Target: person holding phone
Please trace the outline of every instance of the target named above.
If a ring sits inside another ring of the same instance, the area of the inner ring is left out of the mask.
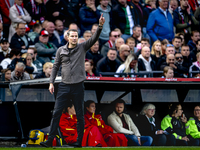
[[[185,115],[183,114],[183,110],[181,104],[171,104],[169,108],[169,114],[163,118],[162,122],[161,123],[161,127],[163,131],[164,129],[165,134],[171,134],[175,136],[176,142],[175,140],[177,146],[198,146],[199,144],[199,140],[186,135],[186,129],[190,127],[188,126],[187,125],[187,119]]]

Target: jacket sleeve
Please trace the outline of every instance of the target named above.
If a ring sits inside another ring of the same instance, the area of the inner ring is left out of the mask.
[[[96,16],[96,18],[87,18],[86,15],[86,11],[85,13],[84,9],[80,9],[79,13],[79,17],[82,23],[93,24],[97,22],[98,22],[98,20],[100,17],[101,16],[99,10],[97,9],[95,10],[97,11],[93,12]]]
[[[84,47],[85,52],[86,51],[90,49],[95,43],[98,39],[101,33],[102,29],[101,29],[98,27],[96,32],[92,35],[92,37],[85,42],[82,43]]]
[[[50,83],[54,83],[57,73],[58,70],[61,64],[61,62],[60,53],[61,49],[58,49],[56,55],[52,70],[52,72],[50,78]]]
[[[186,132],[187,135],[191,135],[194,139],[200,138],[200,132],[199,132],[196,124],[195,123],[195,119],[194,118],[190,118],[188,122],[186,124],[187,127],[188,125],[188,129],[186,126]]]
[[[135,124],[134,123],[131,118],[129,118],[131,131],[133,131],[136,136],[141,136],[139,131]]]
[[[147,32],[154,42],[155,41],[158,39],[158,38],[155,33],[154,30],[155,25],[156,27],[156,19],[155,21],[156,16],[154,14],[156,13],[151,12],[147,22],[147,26],[146,29],[147,27]]]
[[[31,17],[29,13],[28,13],[26,9],[23,9],[25,13],[24,17],[23,15],[22,18],[23,20],[28,23],[31,21]]]
[[[111,114],[110,116],[108,116],[107,120],[109,125],[118,133],[129,134],[135,134],[131,131],[126,129],[121,126],[120,125],[116,120],[115,117],[114,118]]]

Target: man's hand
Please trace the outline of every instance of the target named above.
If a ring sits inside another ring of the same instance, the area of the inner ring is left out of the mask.
[[[169,64],[170,67],[177,69],[177,67],[173,64]]]
[[[157,134],[163,134],[165,132],[163,130],[159,130],[158,132],[157,130]]]
[[[49,87],[49,91],[52,95],[54,91],[54,87],[53,83],[50,83]]]
[[[26,49],[26,46],[21,46],[22,49]]]
[[[189,4],[187,4],[187,12],[190,16],[190,12],[191,8]]]
[[[185,137],[182,137],[182,140],[189,141],[189,137],[188,139],[186,135]]]
[[[100,18],[99,21],[99,26],[103,26],[103,25],[105,22],[105,18],[103,17],[103,13],[102,13]]]
[[[138,142],[140,146],[141,145],[141,141],[139,136],[138,138]]]
[[[56,17],[59,16],[59,12],[57,11],[52,14],[55,18]]]
[[[187,118],[185,117],[181,117],[181,121],[185,123],[187,123]]]

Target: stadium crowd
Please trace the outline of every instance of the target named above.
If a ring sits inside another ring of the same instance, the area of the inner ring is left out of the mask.
[[[199,7],[200,1],[194,0],[138,0],[99,0],[101,1],[89,0],[84,1],[78,0],[49,0],[45,1],[41,0],[3,0],[0,4],[0,71],[6,75],[5,80],[10,81],[23,80],[48,77],[50,76],[56,53],[58,48],[65,45],[68,41],[67,31],[70,29],[75,29],[79,31],[79,43],[86,41],[93,35],[98,26],[98,20],[102,12],[106,21],[98,41],[86,52],[85,66],[86,76],[111,76],[120,77],[127,73],[132,73],[131,77],[144,77],[144,75],[137,75],[133,74],[142,71],[152,72],[153,71],[164,71],[164,74],[153,74],[153,77],[159,77],[164,76],[168,78],[178,77],[185,78],[194,77],[198,78],[200,75],[198,72],[200,69],[200,38],[200,9]],[[107,72],[118,74],[106,75]],[[171,70],[169,77],[166,71]],[[190,73],[195,70],[197,73]],[[58,76],[62,74],[59,71]]]
[[[160,116],[156,114],[156,106],[150,103],[146,103],[141,110],[140,113],[134,116],[127,111],[125,101],[122,99],[117,99],[111,103],[109,108],[109,112],[106,116],[105,113],[97,114],[95,101],[89,100],[85,102],[85,130],[82,142],[82,146],[102,147],[131,146],[199,146],[200,132],[199,122],[200,116],[200,105],[195,105],[193,113],[189,115],[191,116],[188,120],[183,109],[181,105],[175,103],[169,105],[169,109],[166,113],[164,118],[160,118]],[[69,101],[66,106],[62,114],[59,124],[61,133],[62,133],[64,141],[64,145],[66,144],[71,145],[77,141],[77,121],[75,109],[72,101]]]

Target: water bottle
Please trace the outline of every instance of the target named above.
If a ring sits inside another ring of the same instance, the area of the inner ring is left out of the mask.
[[[27,145],[25,144],[21,144],[21,147],[27,147]]]

